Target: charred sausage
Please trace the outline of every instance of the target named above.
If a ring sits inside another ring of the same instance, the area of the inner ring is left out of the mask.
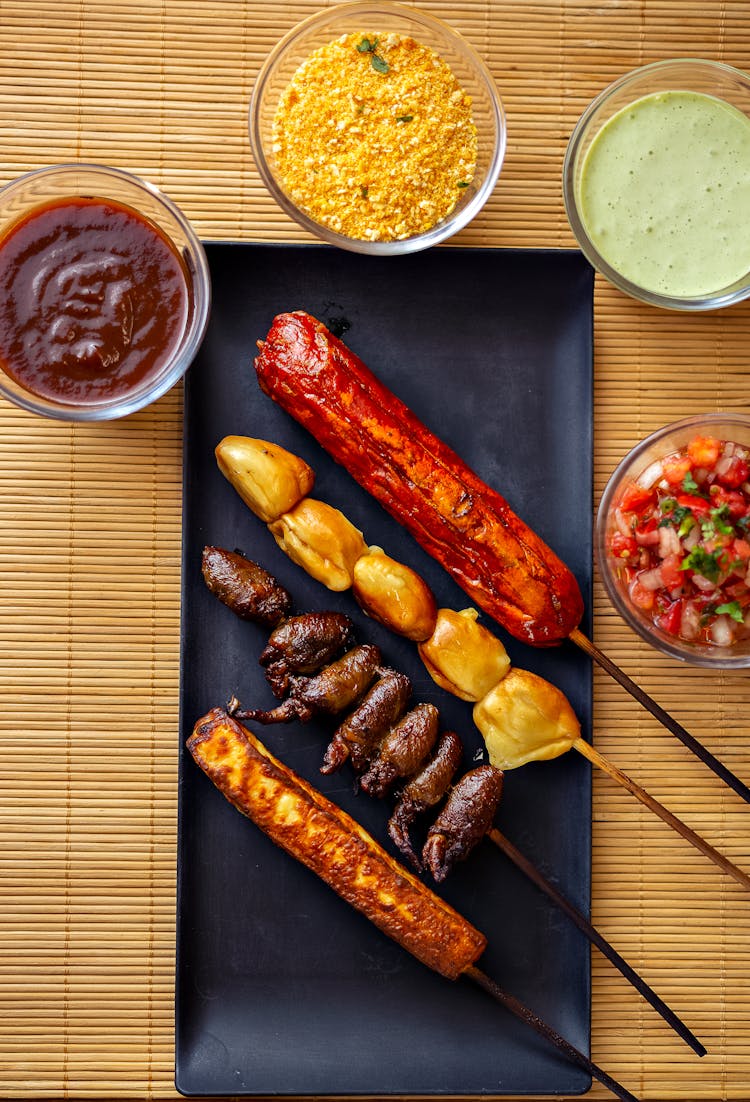
[[[499,493],[489,487],[370,372],[363,362],[318,321],[302,311],[277,315],[254,363],[261,388],[311,432],[318,442],[414,536],[423,548],[441,563],[472,599],[517,638],[538,646],[555,644],[566,638],[582,619],[583,601],[576,579],[551,549],[516,515]]]

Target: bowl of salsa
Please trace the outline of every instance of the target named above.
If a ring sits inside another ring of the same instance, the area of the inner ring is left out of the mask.
[[[568,218],[579,245],[593,266],[616,287],[639,300],[663,308],[685,311],[704,311],[731,305],[750,296],[750,78],[746,73],[715,61],[687,58],[657,62],[625,74],[600,93],[583,113],[569,140],[563,171],[563,191]]]
[[[191,225],[176,205],[152,185],[120,169],[90,164],[66,164],[34,171],[13,181],[0,190],[0,394],[25,410],[62,420],[89,421],[111,419],[135,412],[160,397],[183,376],[201,344],[210,310],[210,279],[205,252]]]
[[[641,442],[620,462],[604,490],[597,514],[595,548],[602,580],[615,609],[642,638],[668,655],[694,665],[725,668],[750,666],[750,415],[739,413],[710,413],[690,417],[661,428]]]

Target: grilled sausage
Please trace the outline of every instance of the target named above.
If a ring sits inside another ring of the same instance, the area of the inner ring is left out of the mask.
[[[197,723],[186,744],[195,761],[231,803],[247,816],[279,846],[313,871],[344,899],[419,960],[448,979],[456,979],[477,960],[486,946],[486,937],[394,860],[358,823],[273,756],[256,737],[220,709],[213,709]]]
[[[261,388],[311,432],[318,442],[414,536],[423,548],[443,565],[474,601],[521,641],[541,646],[559,643],[579,624],[583,613],[583,601],[576,579],[549,547],[513,512],[507,502],[486,484],[381,383],[355,354],[309,314],[297,312],[277,315],[254,363]]]

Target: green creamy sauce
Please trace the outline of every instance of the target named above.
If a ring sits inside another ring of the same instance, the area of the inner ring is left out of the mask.
[[[584,158],[578,191],[578,206],[587,232],[602,257],[621,275],[647,290],[676,297],[700,296],[724,289],[750,271],[750,119],[728,103],[708,95],[684,91],[669,91],[645,96],[618,112],[600,131]]]

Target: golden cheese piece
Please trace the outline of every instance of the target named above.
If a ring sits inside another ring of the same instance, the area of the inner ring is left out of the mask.
[[[557,757],[569,750],[580,736],[580,727],[577,717],[563,693],[544,679],[528,671],[515,668],[473,708],[473,720],[485,739],[491,763],[498,769],[507,770],[521,766],[532,760],[545,760]]]
[[[350,588],[353,582],[353,572],[356,561],[367,549],[362,533],[338,510],[324,502],[306,496],[294,508],[280,516],[268,526],[279,547],[311,576],[333,591],[342,591]]]
[[[423,963],[448,978],[455,979],[478,959],[486,946],[486,937],[392,858],[357,822],[268,752],[260,740],[221,709],[215,708],[198,721],[186,744],[196,762],[230,802],[264,831],[274,842],[321,877],[333,890]]]
[[[460,612],[444,608],[439,610],[432,635],[418,647],[420,656],[432,678],[441,687],[464,700],[479,701],[506,675],[510,667],[510,660],[501,641],[478,622],[478,612],[474,609],[466,609]]]
[[[260,439],[231,435],[222,439],[214,450],[219,468],[251,510],[265,523],[271,522],[290,510],[312,490],[315,476],[312,468],[300,458],[277,445]]]
[[[434,630],[437,613],[435,600],[431,590],[420,576],[409,567],[391,558],[380,547],[372,546],[355,562],[353,574],[353,592],[357,601],[366,613],[374,619],[396,633],[417,642],[427,639]]]

